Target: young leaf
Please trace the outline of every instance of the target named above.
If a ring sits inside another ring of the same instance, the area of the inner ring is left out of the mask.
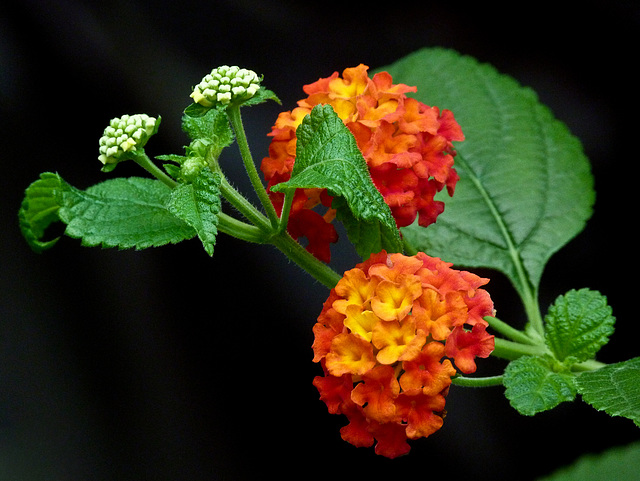
[[[640,428],[640,356],[630,360],[610,365],[597,370],[581,373],[576,380],[578,391],[582,396],[583,400],[598,410],[603,410],[612,416],[620,416],[632,419]]]
[[[182,122],[182,128],[187,134],[191,140],[206,139],[213,142],[221,150],[233,142],[234,135],[225,112],[219,109],[213,108],[207,110],[200,116],[195,117],[187,114],[183,115]],[[200,104],[191,104],[195,106]]]
[[[424,251],[459,265],[494,268],[506,274],[521,293],[530,285],[537,288],[545,265],[550,256],[581,231],[591,214],[594,200],[593,181],[588,160],[583,153],[580,142],[540,103],[532,90],[521,86],[512,78],[500,74],[491,66],[478,63],[475,59],[444,49],[422,49],[381,70],[387,70],[395,81],[417,86],[416,98],[424,103],[452,110],[467,139],[456,146],[458,154],[454,162],[460,176],[453,198],[443,198],[447,207],[435,224],[425,229],[415,225],[403,228],[404,240],[415,249]]]
[[[574,362],[581,362],[593,358],[600,348],[608,342],[609,336],[613,333],[615,318],[605,296],[596,291],[583,289],[569,291],[563,296],[559,296],[550,308],[545,318],[546,324],[546,342],[559,362],[571,357]]]
[[[32,183],[27,189],[18,214],[21,231],[27,242],[34,251],[39,253],[52,247],[58,241],[59,237],[46,241],[42,240],[46,229],[54,222],[59,220],[58,213],[61,203],[61,191],[65,189],[66,183],[56,174],[46,172],[40,175],[40,179]]]
[[[266,102],[272,100],[281,105],[281,101],[274,92],[261,86],[254,96],[249,99],[243,103],[243,106],[250,106],[255,105]]]
[[[111,179],[93,186],[84,191],[69,186],[63,196],[63,203],[59,211],[60,220],[68,224],[65,232],[68,236],[81,239],[83,245],[140,249],[174,243],[191,238],[196,234],[193,228],[171,213],[166,207],[172,190],[159,181],[150,179],[133,177]]]
[[[326,188],[332,196],[343,198],[334,204],[345,222],[347,234],[362,257],[367,257],[372,253],[385,249],[391,252],[398,252],[402,250],[399,233],[394,219],[389,208],[371,180],[367,165],[351,133],[329,105],[317,105],[297,129],[296,159],[290,180],[272,187],[272,191],[282,191],[298,188]]]
[[[221,200],[219,187],[221,180],[220,174],[211,172],[208,168],[204,168],[192,184],[181,184],[171,191],[168,205],[169,211],[189,225],[194,228],[203,245],[206,252],[211,256],[213,255],[217,232],[218,216],[221,211]]]
[[[505,388],[505,395],[512,406],[521,414],[530,416],[553,408],[562,402],[571,401],[575,398],[576,394],[574,375],[569,372],[555,372],[553,368],[553,361],[544,357],[524,356],[509,363],[505,371],[503,381]]]

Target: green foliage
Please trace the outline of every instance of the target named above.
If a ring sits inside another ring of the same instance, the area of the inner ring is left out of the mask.
[[[557,359],[566,363],[571,361],[580,362],[591,359],[608,340],[614,329],[615,318],[605,296],[596,291],[583,289],[579,290],[571,290],[563,296],[559,296],[550,308],[545,318],[546,324],[546,342]]]
[[[348,237],[362,257],[367,257],[372,253],[385,249],[391,252],[403,251],[398,230],[390,210],[371,180],[367,165],[351,133],[329,105],[323,106],[315,106],[298,128],[296,134],[297,138],[296,159],[290,180],[271,187],[276,192],[299,188],[326,188],[332,196],[341,197],[333,204],[338,210],[340,218],[344,222]]]
[[[580,363],[591,361],[613,332],[615,319],[605,297],[598,292],[587,289],[569,291],[556,299],[545,318],[545,342],[549,354],[537,357],[524,356],[511,362],[506,368],[503,381],[506,388],[505,394],[514,408],[524,415],[532,415],[552,408],[561,402],[573,400],[578,392],[584,401],[599,410],[603,410],[613,416],[627,417],[640,426],[640,358],[585,371],[586,365]]]
[[[584,456],[572,465],[561,469],[549,476],[538,480],[541,481],[637,481],[638,477],[638,466],[640,466],[640,443],[637,442],[628,446],[616,447],[597,455],[592,454]]]
[[[204,168],[192,184],[180,184],[171,191],[168,206],[169,211],[194,229],[202,243],[206,252],[212,257],[217,234],[218,216],[221,211],[221,204],[220,189],[221,175]]]
[[[631,419],[640,427],[640,356],[630,360],[606,366],[598,370],[585,372],[577,377],[578,390],[582,396],[583,400],[598,410],[603,410],[612,416],[621,416]]]
[[[57,239],[43,242],[44,229],[54,222],[61,221],[67,224],[65,234],[74,238],[80,238],[84,246],[95,246],[139,249],[178,242],[192,237],[196,234],[191,227],[170,212],[166,207],[171,195],[171,189],[156,180],[135,177],[111,179],[93,186],[84,191],[72,187],[57,174],[43,173],[40,179],[27,188],[19,215],[22,231],[30,246],[38,252],[53,246]]]
[[[434,225],[424,229],[415,224],[402,229],[406,242],[412,249],[425,251],[461,266],[494,268],[506,274],[521,294],[531,287],[536,291],[544,267],[550,256],[583,229],[594,201],[593,183],[588,160],[583,154],[580,142],[540,103],[532,90],[521,86],[513,79],[472,58],[445,49],[422,49],[382,69],[392,74],[394,81],[417,86],[416,98],[424,103],[453,111],[467,139],[455,146],[459,154],[455,163],[460,179],[453,198],[442,197],[446,205],[445,210]]]
[[[545,357],[523,356],[509,364],[505,370],[503,382],[506,388],[505,395],[509,400],[512,406],[522,414],[529,416],[553,408],[562,402],[572,401],[577,393],[573,374],[557,365],[553,359]]]
[[[27,189],[18,214],[20,227],[23,235],[30,247],[36,252],[40,253],[54,246],[59,239],[59,237],[46,241],[42,240],[45,234],[45,230],[53,223],[59,220],[58,213],[61,203],[61,191],[65,189],[66,185],[58,175],[49,172],[40,174],[40,179],[32,183]]]
[[[111,179],[90,187],[85,191],[70,187],[64,191],[63,202],[59,212],[60,219],[67,224],[65,235],[82,240],[82,245],[141,249],[179,242],[193,237],[195,233],[191,227],[170,212],[166,206],[170,199],[171,189],[159,181],[144,178],[132,177]]]
[[[205,140],[216,145],[219,150],[231,144],[235,138],[227,117],[221,109],[208,109],[203,115],[194,117],[185,114],[182,118],[182,128],[187,134],[191,140]]]

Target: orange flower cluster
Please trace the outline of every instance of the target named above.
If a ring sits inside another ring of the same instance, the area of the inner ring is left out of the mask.
[[[450,264],[422,253],[410,257],[399,254],[388,254],[383,251],[346,272],[330,294],[314,328],[314,361],[322,364],[324,375],[316,377],[313,382],[331,414],[345,414],[350,422],[341,429],[342,439],[358,447],[369,447],[377,440],[375,453],[391,458],[406,454],[411,448],[406,440],[429,436],[442,426],[445,413],[445,398],[453,377],[459,371],[466,374],[476,371],[475,357],[487,358],[494,349],[494,337],[486,332],[487,322],[482,318],[493,314],[493,304],[487,291],[479,288],[489,281],[468,272],[452,269]]]
[[[458,176],[453,166],[455,153],[452,142],[464,140],[462,132],[450,111],[428,106],[404,94],[418,90],[403,84],[393,84],[391,76],[386,72],[378,73],[369,79],[367,66],[361,64],[357,67],[345,69],[341,78],[337,72],[304,87],[307,98],[299,101],[296,109],[280,114],[269,135],[273,137],[269,150],[269,156],[263,159],[261,168],[269,187],[290,179],[296,152],[296,129],[315,105],[330,104],[353,134],[368,165],[372,180],[390,208],[399,228],[409,225],[418,217],[420,226],[429,226],[444,209],[444,203],[434,200],[434,195],[446,186],[449,195],[453,195]],[[306,237],[308,241],[307,249],[318,258],[326,262],[330,260],[330,244],[337,241],[337,232],[331,223],[336,213],[331,208],[331,197],[317,189],[297,189],[289,218],[288,230],[295,239]],[[279,212],[282,208],[284,194],[270,192],[271,201]],[[313,210],[317,205],[326,208],[324,215]]]

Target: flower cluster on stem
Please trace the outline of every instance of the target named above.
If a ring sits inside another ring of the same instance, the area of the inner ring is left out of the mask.
[[[346,272],[330,294],[314,328],[314,362],[321,363],[325,375],[314,378],[314,383],[330,413],[346,415],[350,423],[341,429],[342,439],[358,447],[369,447],[376,441],[376,453],[391,458],[405,454],[411,450],[407,440],[430,436],[442,426],[445,415],[445,400],[452,378],[459,372],[467,374],[476,371],[475,357],[487,358],[494,349],[494,337],[486,332],[488,324],[483,318],[492,314],[493,304],[487,291],[479,288],[489,281],[468,272],[452,269],[450,264],[422,253],[411,257],[400,254],[388,254],[383,251]]]
[[[109,124],[105,129],[102,136],[99,141],[99,155],[98,159],[104,164],[106,168],[113,167],[121,161],[129,158],[129,153],[141,151],[151,136],[157,132],[160,120],[145,114],[134,114],[112,119]]]
[[[452,196],[459,176],[453,167],[455,153],[452,142],[464,140],[462,132],[450,111],[428,106],[405,95],[417,89],[403,84],[393,84],[392,77],[386,72],[377,73],[371,79],[368,75],[368,66],[362,65],[345,69],[341,77],[338,72],[304,87],[307,98],[299,101],[295,109],[280,114],[270,134],[273,138],[269,150],[269,156],[263,159],[261,168],[269,187],[289,179],[295,162],[296,142],[296,129],[315,105],[330,104],[353,134],[366,161],[373,181],[389,206],[399,228],[410,224],[417,218],[421,226],[431,225],[444,208],[444,203],[434,200],[434,195],[445,187]],[[288,229],[294,238],[307,238],[309,251],[327,263],[330,258],[330,244],[337,241],[337,234],[332,222],[336,213],[331,207],[332,198],[325,191],[318,189],[299,189],[294,196],[289,214]],[[284,194],[271,192],[270,197],[278,212],[283,208]],[[324,208],[324,213],[316,211]]]

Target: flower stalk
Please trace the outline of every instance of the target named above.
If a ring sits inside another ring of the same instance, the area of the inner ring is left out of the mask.
[[[253,187],[273,227],[277,227],[279,223],[279,219],[275,210],[268,196],[265,188],[257,171],[247,140],[240,113],[240,107],[236,105],[230,105],[226,110],[227,115],[236,135],[237,142],[244,165],[246,171]]]

